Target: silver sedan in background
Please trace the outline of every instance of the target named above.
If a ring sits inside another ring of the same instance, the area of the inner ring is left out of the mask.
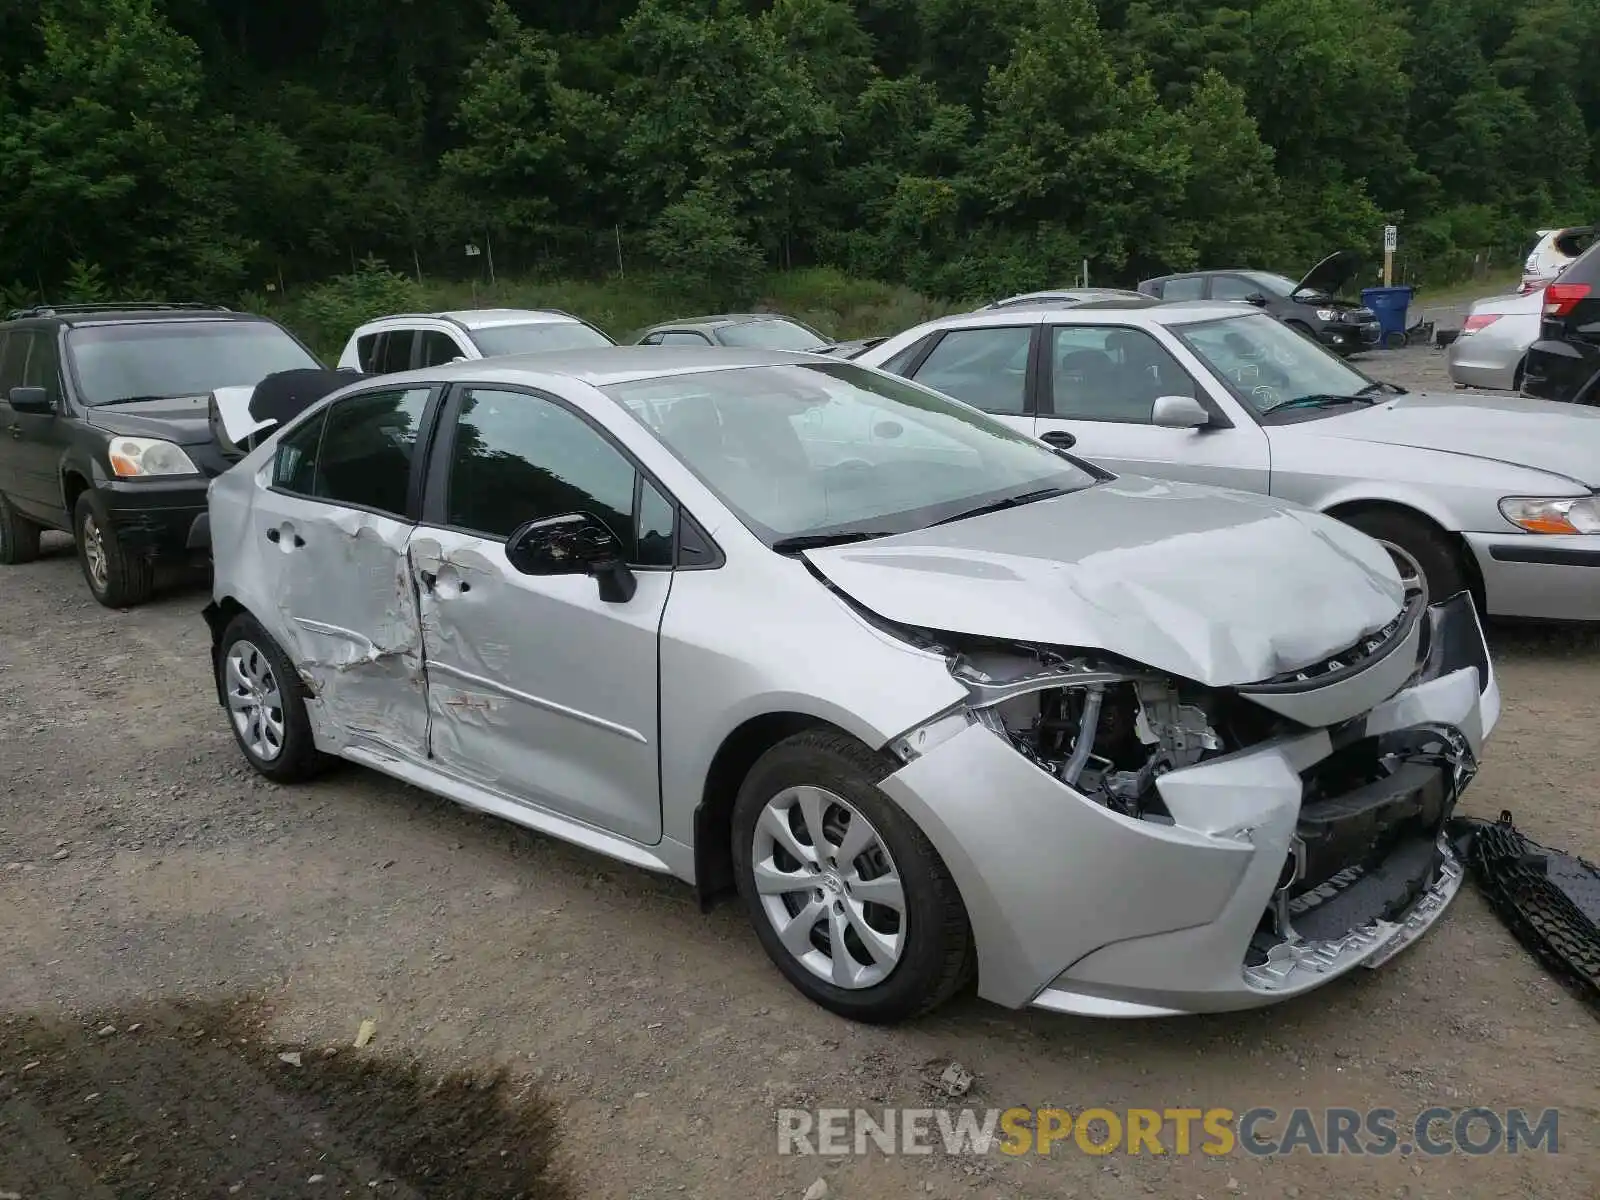
[[[1452,382],[1464,387],[1511,391],[1520,389],[1527,350],[1539,336],[1544,296],[1541,289],[1525,294],[1511,294],[1480,299],[1473,304],[1458,336],[1447,350],[1447,369]]]
[[[1337,521],[1261,496],[1110,474],[1067,457],[964,404],[886,374],[822,356],[753,351],[623,348],[464,363],[359,382],[315,404],[213,483],[210,508],[216,563],[211,623],[218,698],[247,761],[269,779],[304,780],[334,755],[625,862],[694,883],[704,900],[737,888],[765,952],[800,991],[840,1015],[887,1022],[930,1010],[970,982],[997,1004],[1101,1015],[1143,1016],[1266,1005],[1386,960],[1438,920],[1463,877],[1442,830],[1499,714],[1498,684],[1467,596],[1425,607],[1374,542]]]
[[[1507,396],[1411,393],[1373,378],[1266,314],[1232,303],[1179,303],[985,311],[933,321],[892,337],[858,357],[985,409],[1014,427],[1111,469],[1271,494],[1333,515],[1376,538],[1389,550],[1407,581],[1436,600],[1470,587],[1490,615],[1600,621],[1600,409]]]

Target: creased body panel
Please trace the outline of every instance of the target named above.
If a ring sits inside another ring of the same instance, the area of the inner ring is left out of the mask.
[[[1318,661],[1395,618],[1404,594],[1391,561],[1376,543],[1339,522],[1260,496],[1127,476],[1055,499],[861,544],[807,552],[831,582],[871,611],[908,625],[1026,642],[1095,648],[1208,685],[1231,686],[1260,680]]]
[[[673,580],[670,572],[637,572],[638,592],[625,604],[600,601],[595,580],[583,575],[529,577],[508,565],[501,542],[433,527],[420,531],[411,548],[416,572],[433,581],[421,591],[423,642],[426,648],[433,757],[442,769],[521,801],[546,808],[642,844],[654,844],[662,836],[658,760],[658,632]]]

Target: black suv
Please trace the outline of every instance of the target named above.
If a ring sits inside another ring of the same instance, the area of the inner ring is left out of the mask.
[[[1373,310],[1336,298],[1355,276],[1361,259],[1351,252],[1338,252],[1320,261],[1298,282],[1274,273],[1242,269],[1202,271],[1148,279],[1138,283],[1139,292],[1168,301],[1228,300],[1255,304],[1286,324],[1343,356],[1378,346],[1382,329]]]
[[[1542,316],[1539,337],[1526,353],[1522,387],[1523,395],[1550,400],[1600,406],[1600,240],[1596,241],[1544,288]]]
[[[128,607],[149,598],[157,561],[208,552],[207,491],[209,480],[230,466],[217,447],[208,417],[212,392],[228,386],[252,386],[275,371],[320,365],[309,350],[278,324],[265,318],[209,306],[162,304],[46,306],[13,312],[0,325],[0,563],[15,564],[36,558],[43,529],[72,532],[86,581],[97,600],[110,607]]]

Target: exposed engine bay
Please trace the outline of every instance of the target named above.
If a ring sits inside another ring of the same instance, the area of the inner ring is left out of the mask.
[[[1223,696],[1139,669],[1034,647],[979,649],[954,654],[951,673],[969,688],[974,715],[1036,765],[1092,799],[1128,816],[1170,822],[1154,783],[1161,775],[1260,740],[1275,722],[1269,713],[1256,716],[1250,729],[1238,728],[1236,708]]]

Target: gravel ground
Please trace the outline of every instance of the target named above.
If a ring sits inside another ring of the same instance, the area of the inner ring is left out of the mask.
[[[0,1015],[0,1197],[384,1195],[414,1196],[739,1197],[835,1196],[1034,1197],[1575,1197],[1600,1195],[1600,1042],[1593,1017],[1544,973],[1469,889],[1434,933],[1382,969],[1265,1013],[1147,1023],[1102,1023],[1001,1010],[969,998],[916,1025],[890,1030],[851,1026],[802,1001],[767,963],[735,904],[702,916],[687,889],[492,820],[352,767],[303,788],[277,788],[247,773],[209,688],[202,586],[180,581],[139,612],[109,613],[90,601],[69,547],[58,538],[43,562],[0,572]],[[977,1076],[969,1101],[978,1106],[1232,1107],[1561,1107],[1561,1153],[1471,1158],[1096,1156],[803,1158],[777,1155],[776,1107],[929,1105],[931,1078],[953,1059]],[[1600,637],[1556,630],[1492,630],[1507,708],[1465,810],[1483,816],[1508,808],[1535,839],[1600,858],[1600,775],[1592,745],[1600,714]],[[1411,386],[1443,379],[1437,351],[1369,355],[1368,370]],[[429,1092],[426,1073],[461,1069],[484,1078]],[[365,1050],[350,1046],[367,1020],[376,1030]]]

